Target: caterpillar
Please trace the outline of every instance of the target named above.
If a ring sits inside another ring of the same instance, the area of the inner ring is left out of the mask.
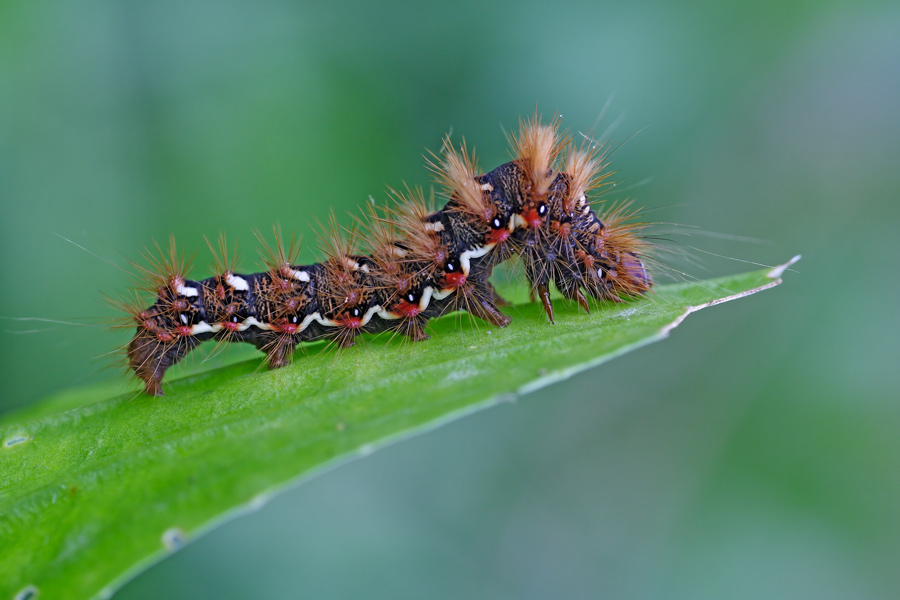
[[[213,249],[217,274],[204,280],[188,280],[189,265],[177,252],[173,238],[157,255],[147,254],[150,266],[140,267],[144,289],[157,297],[151,306],[144,308],[138,299],[122,304],[136,330],[125,351],[130,369],[143,383],[146,394],[161,395],[164,372],[205,340],[249,343],[265,353],[269,369],[287,365],[299,343],[327,339],[341,347],[352,346],[360,334],[393,331],[415,341],[429,339],[424,327],[430,319],[459,310],[502,328],[512,320],[499,309],[505,303],[489,281],[493,270],[499,264],[517,257],[523,264],[532,300],[540,300],[551,324],[555,321],[550,286],[589,312],[589,298],[616,302],[645,293],[654,283],[646,266],[649,243],[639,236],[640,225],[631,222],[632,214],[622,205],[598,216],[588,199],[590,193],[609,184],[608,146],[587,140],[578,146],[559,126],[558,118],[545,125],[537,115],[522,121],[510,140],[514,159],[481,175],[464,141],[457,149],[447,135],[441,153],[427,162],[446,202],[441,210],[429,210],[422,190],[391,191],[392,205],[370,209],[358,221],[359,229],[349,233],[338,228],[332,216],[330,232],[322,236],[323,261],[306,265],[295,264],[299,248],[292,238],[286,248],[277,232],[274,247],[264,243],[264,272],[240,275],[223,236]]]

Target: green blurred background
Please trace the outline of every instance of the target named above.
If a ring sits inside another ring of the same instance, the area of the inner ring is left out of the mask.
[[[781,288],[695,315],[667,340],[537,394],[384,450],[286,493],[260,511],[213,532],[131,582],[117,598],[173,598],[895,598],[900,597],[900,417],[898,283],[900,202],[900,6],[890,2],[632,2],[315,4],[265,1],[41,2],[0,2],[0,242],[2,246],[0,411],[5,412],[72,385],[109,379],[116,390],[126,378],[97,358],[128,338],[97,325],[116,316],[102,301],[126,288],[129,277],[117,268],[171,232],[197,258],[197,277],[207,275],[210,261],[202,238],[223,231],[242,241],[245,270],[256,270],[256,244],[250,230],[278,223],[313,240],[311,222],[385,196],[385,186],[429,183],[422,156],[449,130],[473,143],[486,169],[508,159],[504,134],[538,107],[546,116],[559,111],[570,131],[594,128],[626,143],[613,156],[621,193],[649,209],[652,220],[696,226],[698,235],[678,240],[703,251],[770,265],[804,254]],[[696,251],[704,265],[685,267],[690,276],[705,277],[755,268]],[[72,319],[85,326],[59,326],[10,318]],[[702,231],[761,239],[763,243],[700,235]]]

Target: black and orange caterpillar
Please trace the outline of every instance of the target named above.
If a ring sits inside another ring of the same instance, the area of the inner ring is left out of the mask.
[[[299,342],[328,339],[342,347],[351,346],[361,332],[395,331],[417,341],[428,338],[424,328],[429,319],[454,311],[463,311],[503,328],[511,320],[497,308],[504,303],[488,280],[495,265],[518,256],[522,261],[533,299],[539,299],[552,323],[554,315],[549,290],[551,281],[562,294],[589,310],[588,298],[616,301],[646,292],[653,282],[645,266],[648,243],[639,236],[640,227],[621,206],[599,217],[586,199],[590,191],[607,184],[607,146],[587,143],[578,147],[559,129],[557,119],[547,126],[537,117],[521,122],[519,132],[512,137],[514,159],[481,176],[464,144],[457,151],[446,138],[443,151],[430,165],[448,201],[441,210],[430,212],[421,191],[395,192],[392,207],[370,210],[358,233],[347,237],[332,223],[332,232],[323,238],[324,261],[308,265],[295,265],[296,244],[268,246],[264,273],[236,274],[223,238],[214,252],[218,274],[200,281],[187,279],[187,266],[173,244],[142,271],[145,289],[157,295],[149,309],[130,302],[126,309],[138,328],[127,348],[128,365],[144,383],[146,394],[163,395],[161,384],[165,371],[205,340],[252,343],[266,354],[269,368],[286,366]]]

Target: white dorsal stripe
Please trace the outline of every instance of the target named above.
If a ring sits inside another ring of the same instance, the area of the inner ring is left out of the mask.
[[[197,289],[192,287],[188,287],[182,284],[178,284],[176,288],[177,294],[188,297],[197,297],[199,293]]]

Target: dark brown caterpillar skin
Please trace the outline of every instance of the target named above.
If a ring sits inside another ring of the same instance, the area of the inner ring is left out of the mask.
[[[428,338],[424,328],[428,320],[460,309],[502,328],[511,321],[497,306],[503,302],[489,281],[495,265],[520,256],[534,297],[540,299],[552,323],[551,282],[565,296],[589,310],[588,298],[617,301],[646,292],[653,284],[644,264],[648,246],[635,234],[640,227],[626,222],[628,215],[617,209],[603,221],[588,205],[585,194],[605,178],[603,156],[595,150],[571,150],[569,139],[559,134],[555,124],[543,125],[536,119],[523,123],[513,146],[518,158],[479,176],[464,147],[459,154],[446,142],[444,162],[435,168],[448,196],[444,208],[429,214],[422,201],[398,195],[398,207],[386,216],[371,218],[369,253],[361,253],[336,234],[321,263],[295,266],[279,246],[270,256],[265,273],[238,274],[223,266],[220,274],[198,281],[188,279],[172,245],[169,256],[155,262],[156,271],[147,270],[156,299],[150,308],[129,310],[138,328],[127,349],[129,365],[151,395],[161,395],[164,372],[205,340],[249,343],[266,353],[270,369],[288,364],[298,343],[328,338],[341,347],[351,346],[362,332],[396,331],[416,341]],[[558,154],[569,149],[564,171],[557,168]]]

